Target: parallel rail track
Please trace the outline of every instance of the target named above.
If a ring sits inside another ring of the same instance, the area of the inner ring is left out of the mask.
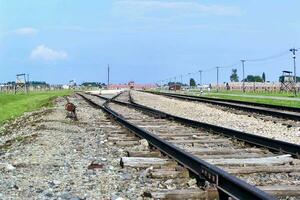
[[[81,96],[94,106],[100,108],[110,115],[118,122],[133,132],[140,137],[148,140],[150,144],[174,159],[187,168],[203,180],[207,180],[212,183],[216,184],[220,192],[225,196],[229,196],[238,199],[273,199],[273,197],[259,189],[248,184],[225,171],[201,159],[209,157],[214,158],[224,157],[225,160],[239,156],[244,156],[247,160],[247,156],[259,159],[266,157],[278,156],[274,152],[287,152],[296,157],[300,154],[300,147],[296,145],[235,131],[178,117],[174,116],[152,109],[134,103],[130,97],[128,101],[107,100],[105,104],[101,106],[90,100],[82,94]],[[145,112],[149,115],[153,116],[153,122],[158,123],[162,120],[171,119],[182,124],[195,127],[191,130],[195,135],[186,133],[188,127],[179,124],[173,131],[166,129],[171,133],[175,132],[171,138],[161,139],[167,136],[162,133],[167,131],[145,126],[140,126],[135,123],[134,119],[140,119],[143,114],[135,109]],[[239,140],[244,141],[249,144],[261,147],[259,148],[251,148],[253,152],[265,151],[260,148],[265,147],[272,151],[260,154],[255,154],[247,152],[248,146],[244,146],[232,139],[224,138],[224,136],[230,137],[234,137]],[[270,173],[281,173],[290,171],[293,172],[299,170],[299,165],[292,166],[287,163],[285,167],[275,166],[276,172],[272,172],[272,170],[267,170]],[[251,174],[260,173],[266,174],[266,167],[259,167],[255,169],[250,167]],[[193,146],[198,143],[203,146],[203,141],[207,150],[201,149],[201,156],[197,156],[197,149]],[[224,149],[232,148],[232,153],[222,153],[222,149],[218,152],[215,148],[224,146]],[[226,169],[232,172],[232,170],[244,174],[238,167],[233,169]],[[299,160],[289,158],[292,163]],[[235,153],[240,151],[240,154],[232,155]],[[180,135],[175,133],[182,131]],[[211,136],[213,132],[216,136]],[[181,138],[181,141],[175,141]]]
[[[221,99],[189,95],[161,92],[143,91],[150,93],[178,99],[206,103],[214,105],[218,105],[220,106],[232,108],[249,112],[253,112],[262,114],[269,115],[281,118],[289,119],[293,120],[300,121],[300,108],[283,106],[274,105],[258,103],[233,100]]]

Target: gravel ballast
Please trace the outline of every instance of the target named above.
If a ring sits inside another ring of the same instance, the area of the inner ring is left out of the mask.
[[[70,101],[77,106],[78,121],[74,121],[65,118],[66,114],[64,107],[66,100],[62,98],[58,99],[54,108],[34,113],[29,113],[18,119],[9,125],[5,126],[5,130],[0,138],[1,143],[0,148],[0,199],[70,199],[74,200],[87,199],[110,199],[114,200],[135,199],[143,199],[141,195],[146,191],[152,188],[164,188],[169,186],[163,182],[157,181],[147,178],[147,169],[123,168],[120,165],[120,158],[126,156],[128,150],[137,149],[139,145],[131,147],[118,147],[108,140],[108,136],[113,132],[120,131],[127,131],[117,124],[111,122],[103,112],[90,106],[83,100],[79,98],[70,98]]]
[[[272,121],[268,121],[255,117],[251,115],[243,114],[238,114],[226,111],[216,107],[202,103],[185,101],[169,98],[153,94],[145,93],[144,92],[132,91],[131,94],[135,102],[152,108],[156,109],[175,115],[198,121],[212,124],[242,131],[249,133],[271,138],[288,142],[293,143],[300,144],[300,128],[296,122],[295,124],[296,126],[289,127],[284,125],[280,123],[275,123]]]

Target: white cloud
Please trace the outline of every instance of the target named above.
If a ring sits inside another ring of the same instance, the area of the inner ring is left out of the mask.
[[[217,4],[211,5],[205,5],[197,2],[189,1],[167,1],[169,2],[164,1],[148,0],[143,1],[139,0],[123,0],[115,2],[114,6],[116,13],[121,13],[126,14],[130,16],[140,16],[158,14],[162,14],[163,12],[169,15],[208,15],[231,16],[237,16],[243,13],[239,7],[235,6],[226,6]]]
[[[33,49],[30,55],[30,57],[31,59],[51,61],[60,60],[64,60],[68,58],[68,54],[64,51],[60,50],[54,50],[44,45],[40,45]]]
[[[38,30],[34,28],[30,27],[25,27],[17,29],[11,32],[14,34],[21,35],[29,36],[33,36],[37,34],[38,32]]]

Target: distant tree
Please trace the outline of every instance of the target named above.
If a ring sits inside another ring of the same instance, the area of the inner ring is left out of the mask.
[[[279,78],[279,82],[284,82],[284,76],[281,75]]]
[[[237,69],[232,69],[232,72],[230,77],[230,81],[233,82],[238,82],[239,80],[239,78],[237,74]]]
[[[194,79],[192,77],[190,80],[190,86],[194,87],[195,85],[196,87],[196,83]]]
[[[184,84],[180,82],[176,82],[175,84],[178,85],[183,86]]]
[[[263,82],[263,79],[258,75],[248,75],[245,80],[245,82]]]
[[[50,84],[45,83],[47,82],[41,81],[30,81],[29,84],[33,86],[47,86]]]
[[[170,86],[174,84],[177,84],[183,86],[187,86],[187,84],[186,83],[176,82],[167,82],[169,83],[165,84],[165,86]]]
[[[265,72],[263,72],[262,77],[262,81],[265,82],[266,80]]]
[[[9,85],[14,85],[15,83],[15,81],[10,81],[5,84]]]
[[[261,78],[258,74],[257,76],[254,76],[254,82],[263,82],[262,76]]]
[[[100,87],[101,89],[102,85],[102,84],[98,82],[84,82],[80,85],[87,87]]]
[[[174,84],[174,82],[168,82],[168,84],[166,85],[170,86]]]

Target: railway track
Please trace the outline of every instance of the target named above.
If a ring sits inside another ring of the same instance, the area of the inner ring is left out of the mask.
[[[93,105],[102,109],[112,116],[115,120],[137,135],[139,137],[147,139],[150,144],[165,154],[174,159],[194,174],[202,184],[208,181],[218,189],[221,199],[225,199],[231,197],[238,199],[273,199],[273,197],[279,197],[285,199],[292,197],[299,198],[300,194],[299,190],[300,184],[300,161],[294,157],[299,156],[300,146],[252,135],[248,136],[247,134],[214,126],[204,125],[203,123],[195,122],[166,114],[134,103],[128,93],[123,93],[112,100],[108,100],[102,106],[95,102],[95,96],[92,97],[82,96]]]
[[[193,101],[211,104],[214,105],[218,105],[223,107],[227,107],[248,112],[260,113],[261,114],[273,116],[280,118],[289,119],[293,120],[300,121],[300,108],[289,107],[285,106],[281,106],[266,104],[250,102],[240,101],[236,100],[216,99],[211,98],[207,97],[188,95],[171,93],[162,92],[142,91],[145,92],[151,93],[153,94],[162,95],[167,97],[179,99],[184,100]]]

